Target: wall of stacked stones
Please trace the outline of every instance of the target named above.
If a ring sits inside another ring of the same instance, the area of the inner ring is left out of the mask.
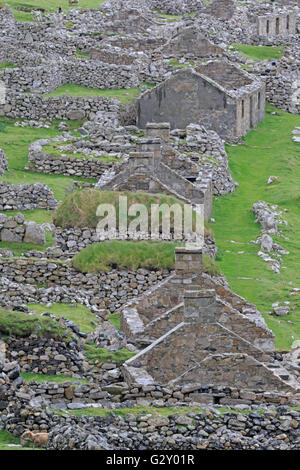
[[[299,74],[294,73],[294,76],[283,75],[269,76],[266,79],[266,97],[267,101],[276,106],[291,113],[296,114],[300,114],[300,79]]]
[[[28,406],[28,402],[21,398],[15,398],[14,405],[9,406],[1,418],[5,429],[18,437],[27,429],[46,430],[50,432],[47,448],[50,450],[103,449],[143,450],[147,449],[160,450],[214,449],[218,450],[267,449],[296,449],[299,435],[300,412],[295,410],[289,410],[283,407],[260,414],[254,410],[248,414],[241,413],[237,411],[230,414],[203,413],[199,412],[181,416],[174,414],[167,417],[160,416],[142,415],[136,416],[130,413],[124,418],[112,414],[106,417],[68,416],[60,416],[50,411],[39,410]],[[259,431],[261,437],[258,441],[255,435]]]
[[[168,14],[173,14],[177,15],[187,13],[193,12],[204,6],[203,0],[187,0],[189,1],[176,0],[172,1],[168,0],[151,0],[151,8],[154,8]]]
[[[43,56],[40,54],[35,54],[31,53],[24,49],[21,49],[16,45],[8,43],[5,43],[5,46],[1,48],[0,53],[0,62],[9,62],[18,67],[36,67],[42,64],[43,60]]]
[[[90,59],[74,59],[73,61],[67,60],[63,62],[50,61],[39,66],[35,67],[9,68],[0,70],[0,77],[11,92],[19,92],[32,91],[36,88],[39,93],[51,92],[63,84],[75,84],[93,88],[104,89],[119,89],[137,87],[139,84],[139,79],[130,66],[124,66],[89,60]]]
[[[32,243],[40,245],[45,245],[46,243],[45,232],[42,226],[38,225],[33,221],[25,221],[24,217],[22,213],[19,213],[14,216],[10,216],[8,217],[4,214],[0,214],[0,241],[5,242],[17,242]]]
[[[6,160],[5,155],[2,149],[0,147],[0,176],[2,176],[7,169],[8,171],[8,165]]]
[[[28,158],[29,162],[31,163],[30,167],[33,166],[35,171],[47,174],[58,174],[78,176],[89,178],[100,178],[105,171],[114,169],[115,171],[119,165],[118,163],[110,162],[104,162],[95,157],[79,158],[75,158],[62,156],[58,157],[45,154],[39,154],[35,152],[30,152]]]
[[[6,351],[6,357],[8,361],[17,361],[20,367],[21,372],[31,372],[51,375],[55,375],[59,374],[64,375],[83,374],[83,361],[84,357],[81,355],[77,345],[73,342],[71,347],[65,343],[50,339],[40,339],[32,337],[26,338],[16,338],[8,336],[5,341]]]
[[[115,112],[119,110],[120,106],[119,102],[113,101],[101,96],[91,98],[87,98],[68,96],[63,96],[47,98],[34,94],[7,93],[6,98],[6,103],[0,106],[0,116],[4,115],[11,118],[17,118],[38,120],[53,119],[93,119],[98,111],[109,112]]]
[[[10,185],[3,181],[0,184],[0,210],[20,210],[43,209],[52,210],[56,208],[57,204],[52,191],[47,185],[40,183]]]
[[[3,281],[1,291],[0,305],[13,305],[21,303],[30,303],[35,302],[39,303],[58,302],[75,302],[88,304],[103,308],[108,308],[113,312],[132,298],[141,294],[170,274],[169,271],[151,271],[139,268],[136,272],[114,270],[97,274],[81,273],[72,268],[67,264],[49,260],[28,258],[22,259],[0,257],[0,273]],[[45,287],[37,288],[37,284]],[[19,285],[14,283],[24,283]],[[24,284],[28,284],[25,289]]]

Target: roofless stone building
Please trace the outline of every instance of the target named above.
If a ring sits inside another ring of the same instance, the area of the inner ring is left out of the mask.
[[[227,61],[210,61],[194,69],[190,68],[178,71],[162,83],[142,94],[137,103],[137,126],[145,129],[147,122],[170,122],[171,128],[184,128],[191,123],[197,123],[215,131],[225,140],[230,141],[237,140],[263,119],[265,112],[265,85],[259,80]]]

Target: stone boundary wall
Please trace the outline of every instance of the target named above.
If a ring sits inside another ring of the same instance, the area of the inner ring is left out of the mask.
[[[122,104],[116,100],[110,100],[104,97],[100,96],[89,98],[66,96],[47,98],[35,94],[7,93],[6,98],[6,103],[0,106],[0,116],[5,116],[17,119],[21,118],[34,120],[57,119],[65,120],[72,119],[93,119],[98,111],[107,112],[119,112]]]
[[[283,110],[287,111],[294,114],[300,114],[300,74],[296,72],[290,75],[286,74],[278,74],[274,76],[267,76],[266,81],[266,97],[267,101]]]
[[[170,274],[168,270],[160,271],[152,271],[140,269],[134,272],[113,270],[109,272],[102,272],[98,274],[82,274],[66,264],[60,263],[55,260],[31,259],[25,258],[21,259],[0,257],[0,274],[1,278],[0,289],[1,294],[0,305],[4,307],[18,305],[22,303],[40,303],[45,304],[49,302],[76,303],[83,304],[90,308],[107,308],[113,312],[130,300],[144,292]],[[41,285],[46,287],[35,287]]]
[[[184,0],[186,1],[178,0],[172,0],[174,1],[166,0],[151,0],[151,9],[157,9],[163,12],[163,13],[177,15],[194,12],[204,6],[203,0]]]
[[[285,405],[289,403],[296,403],[296,399],[291,396],[268,392],[260,393],[239,390],[229,387],[218,387],[210,385],[193,384],[184,387],[178,386],[171,389],[155,385],[139,387],[128,387],[126,383],[122,382],[98,385],[94,383],[85,384],[79,384],[73,381],[66,381],[58,384],[54,382],[49,382],[39,383],[32,381],[29,386],[31,399],[39,397],[52,404],[59,403],[100,403],[104,406],[111,400],[115,403],[120,403],[125,404],[130,402],[137,406],[180,406],[181,404],[206,405],[211,405],[218,404],[226,406],[231,406],[260,404],[270,404]],[[54,365],[55,361],[51,361],[51,365]],[[73,366],[74,370],[79,367]],[[34,362],[30,359],[29,362]]]
[[[214,409],[206,413],[199,411],[189,413],[188,408],[186,415],[171,414],[167,417],[140,414],[136,416],[130,412],[125,418],[111,414],[105,417],[71,416],[62,416],[52,411],[30,406],[22,397],[12,396],[10,404],[0,418],[6,430],[16,436],[20,436],[29,429],[49,431],[47,450],[96,450],[143,450],[147,449],[158,450],[197,450],[201,449],[224,450],[250,450],[269,449],[279,450],[298,449],[300,414],[298,410],[289,410],[285,407],[278,406],[274,409],[267,409],[262,414],[253,409],[248,415],[238,410],[223,414]],[[255,437],[259,431],[260,438]]]
[[[119,166],[119,162],[104,162],[96,157],[76,158],[61,156],[59,157],[41,153],[29,151],[28,160],[31,164],[30,167],[35,171],[47,174],[58,174],[78,176],[97,179],[101,177],[105,171],[114,170]]]
[[[53,210],[56,208],[57,204],[52,191],[49,187],[41,183],[9,185],[3,180],[0,184],[0,210],[21,210],[42,209]]]
[[[0,175],[1,177],[4,173],[4,172],[8,170],[8,164],[6,160],[5,155],[2,149],[0,147]]]
[[[0,214],[0,240],[3,242],[18,242],[31,243],[39,245],[46,245],[45,230],[41,225],[37,224],[33,221],[26,221],[22,213],[18,213],[15,217],[12,216],[8,217],[4,214]]]
[[[25,66],[14,68],[6,68],[0,70],[0,77],[4,82],[9,91],[17,93],[26,92],[48,93],[65,84],[73,84],[100,89],[120,89],[137,87],[140,81],[138,76],[132,67],[105,63],[84,58],[75,58],[71,60],[56,61],[50,60],[38,66],[32,67]]]
[[[6,347],[6,357],[8,361],[17,361],[20,367],[21,372],[30,372],[47,374],[52,375],[63,375],[78,374],[82,375],[84,372],[83,363],[84,357],[80,352],[77,345],[73,341],[71,346],[61,342],[51,339],[34,339],[33,337],[25,338],[15,338],[11,336],[5,339]]]

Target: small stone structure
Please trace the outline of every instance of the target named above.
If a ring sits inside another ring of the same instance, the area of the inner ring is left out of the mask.
[[[137,102],[137,124],[138,128],[144,128],[147,122],[170,122],[172,129],[179,128],[184,128],[191,123],[203,124],[207,129],[214,129],[224,140],[234,140],[246,134],[251,128],[255,126],[263,119],[265,111],[265,88],[264,84],[236,66],[226,61],[210,61],[194,69],[188,69],[177,71],[167,80],[142,94]]]
[[[299,387],[295,378],[284,369],[274,370],[269,367],[270,354],[274,348],[273,335],[254,306],[246,308],[244,300],[215,284],[215,290],[211,283],[207,286],[201,274],[201,250],[186,248],[176,248],[176,274],[139,300],[123,309],[121,317],[121,327],[127,336],[138,339],[147,346],[135,356],[124,363],[123,371],[128,382],[166,384],[172,381],[181,385],[198,382],[234,386],[241,389],[296,392]]]
[[[168,123],[150,123],[146,125],[149,138],[137,140],[136,146],[137,152],[130,154],[129,164],[124,165],[120,172],[107,183],[99,188],[103,190],[134,191],[140,191],[154,193],[166,193],[174,196],[190,204],[204,204],[204,216],[207,221],[210,216],[212,208],[212,196],[211,181],[206,182],[192,183],[183,177],[170,167],[172,164],[171,157],[176,155],[170,150],[165,152],[164,159],[169,158],[168,166],[163,160],[162,153],[162,143],[166,143],[169,139],[170,127]]]
[[[296,19],[297,17],[295,12],[279,12],[272,12],[266,15],[262,16],[258,16],[256,20],[257,28],[257,32],[258,36],[269,38],[273,38],[277,36],[281,36],[296,35]]]

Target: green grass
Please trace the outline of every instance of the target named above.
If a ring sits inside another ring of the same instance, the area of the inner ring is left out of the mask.
[[[58,322],[48,317],[42,317],[39,315],[29,315],[25,313],[16,311],[12,312],[5,310],[0,310],[0,335],[14,335],[18,337],[26,337],[35,334],[41,338],[51,338],[67,342],[71,341],[72,337],[69,331],[60,326]]]
[[[283,46],[254,46],[235,43],[231,45],[242,55],[248,59],[253,59],[256,61],[260,61],[270,59],[279,59],[283,56],[284,52]]]
[[[111,191],[103,191],[88,188],[81,190],[75,191],[67,196],[62,202],[56,212],[54,219],[55,224],[64,228],[81,227],[90,227],[95,228],[100,220],[100,216],[96,215],[97,209],[100,204],[113,204],[117,216],[119,212],[119,197],[127,197],[127,204],[128,208],[134,204],[142,204],[147,208],[148,214],[148,222],[150,227],[151,215],[151,206],[154,204],[166,204],[170,207],[174,204],[179,204],[183,209],[184,203],[173,196],[169,196],[164,194],[156,194],[137,192],[138,193]],[[128,216],[128,224],[136,218],[136,216]],[[171,230],[173,226],[173,221],[171,217]]]
[[[22,0],[22,2],[17,2],[13,0],[6,0],[5,3],[6,4],[13,8],[15,18],[21,21],[30,21],[29,14],[27,20],[25,16],[19,14],[24,12],[17,10],[20,6],[29,10],[39,9],[43,9],[47,12],[57,12],[59,5],[64,10],[62,11],[67,11],[72,8],[89,9],[94,9],[99,7],[105,0],[80,0],[79,4],[68,5],[68,2],[62,2],[59,0]]]
[[[120,314],[110,314],[109,317],[109,319],[112,325],[119,330],[120,330]]]
[[[71,21],[67,21],[69,22],[65,23],[65,28],[70,29],[74,26],[74,23]]]
[[[63,375],[50,375],[34,373],[28,373],[22,372],[21,375],[26,383],[36,382],[39,383],[51,382],[60,383],[68,382],[68,381],[84,383],[88,384],[89,382],[88,380],[84,379],[80,379]]]
[[[14,436],[10,433],[4,430],[0,430],[0,451],[19,450],[43,450],[37,448],[33,449],[32,447],[26,446],[21,446],[20,443],[20,438]]]
[[[41,304],[28,304],[28,308],[39,314],[46,312],[51,313],[58,317],[63,317],[77,324],[82,332],[87,333],[93,332],[98,322],[96,316],[86,307],[82,305],[78,304],[74,304],[54,303],[51,307]]]
[[[194,67],[195,63],[194,61],[191,61],[187,63],[181,63],[176,59],[170,59],[172,60],[168,61],[168,65],[170,65],[174,67],[190,67],[190,66]]]
[[[90,58],[90,53],[86,53],[81,51],[77,49],[76,50],[76,57],[79,58]]]
[[[109,271],[114,268],[130,270],[135,270],[139,268],[154,269],[169,269],[173,267],[174,263],[174,248],[179,244],[175,242],[161,242],[139,241],[104,241],[106,242],[97,243],[90,245],[74,256],[72,260],[72,264],[78,271],[96,273],[102,271]]]
[[[200,414],[207,414],[211,411],[205,407],[185,406],[187,407],[162,407],[140,406],[135,406],[131,408],[105,409],[107,408],[87,408],[67,411],[55,410],[55,413],[61,415],[92,416],[107,417],[112,413],[117,416],[120,416],[124,418],[129,414],[136,416],[143,415],[152,415],[152,417],[167,417],[177,415],[183,416],[193,412]],[[216,408],[221,415],[226,413],[235,414],[243,414],[247,415],[254,410],[248,410],[225,408]],[[255,410],[257,414],[262,415],[269,410],[264,409]]]
[[[98,362],[102,363],[109,362],[115,362],[120,364],[137,354],[126,349],[121,349],[117,351],[112,352],[102,348],[98,348],[95,343],[85,343],[84,350],[85,348],[85,354],[87,358],[90,362]]]
[[[91,88],[83,86],[71,84],[66,84],[62,86],[49,93],[44,95],[45,97],[68,96],[78,96],[86,98],[91,97],[102,96],[109,99],[118,99],[123,105],[131,104],[135,98],[137,98],[141,93],[141,89],[137,88],[121,89],[103,89]]]
[[[295,297],[288,296],[293,287],[300,287],[300,242],[299,238],[300,224],[299,214],[300,204],[300,146],[292,141],[291,131],[299,124],[299,117],[277,109],[269,105],[265,119],[254,129],[248,133],[241,145],[231,146],[227,144],[226,148],[229,158],[229,164],[234,180],[240,184],[235,192],[215,199],[213,214],[215,219],[214,230],[219,253],[216,260],[229,282],[233,291],[255,304],[264,316],[268,325],[274,331],[276,348],[289,349],[294,340],[300,340],[300,297],[298,293]],[[268,264],[256,255],[260,247],[248,241],[257,239],[261,231],[260,225],[254,223],[255,218],[252,212],[252,204],[261,200],[278,205],[280,210],[289,209],[284,217],[288,222],[288,227],[280,226],[289,240],[277,237],[272,238],[285,249],[290,251],[290,255],[284,255],[280,274],[276,274],[268,268]],[[277,301],[291,301],[291,313],[280,318],[267,315],[272,309],[271,304]],[[267,181],[270,175],[279,176],[279,182],[267,185]],[[272,116],[271,111],[277,111]],[[245,253],[238,254],[239,250]]]
[[[4,62],[0,63],[0,69],[11,68],[16,68],[16,67],[13,63],[9,62]]]
[[[35,141],[39,139],[43,139],[52,138],[61,134],[58,129],[58,125],[60,121],[54,120],[49,129],[44,128],[20,127],[13,126],[17,120],[4,117],[0,117],[0,147],[4,150],[8,163],[9,169],[0,179],[6,181],[10,184],[25,184],[39,182],[47,185],[53,190],[55,198],[59,200],[63,199],[67,193],[73,181],[86,182],[94,182],[95,180],[83,178],[60,175],[47,175],[31,171],[24,171],[24,167],[28,165],[28,146]],[[67,121],[68,127],[72,131],[82,125],[82,121]]]
[[[160,17],[164,18],[168,22],[173,22],[178,21],[182,19],[182,15],[177,15],[167,14],[158,9],[152,11],[156,12]]]
[[[175,258],[173,249],[181,243],[177,242],[131,241],[105,241],[100,243],[95,243],[86,247],[73,257],[71,262],[73,267],[82,272],[96,273],[113,269],[137,270],[138,268],[153,269],[174,269]],[[213,276],[220,276],[220,269],[217,263],[206,255],[203,255],[203,271]]]
[[[70,151],[63,150],[65,146],[74,143],[72,142],[68,142],[54,141],[49,144],[42,147],[42,152],[45,154],[57,157],[59,158],[63,155],[72,158],[90,160],[91,158],[99,160],[99,161],[107,163],[120,161],[121,160],[114,155],[106,155],[104,154],[99,156],[95,156],[92,154],[89,156],[79,152],[73,153]]]
[[[53,221],[53,212],[47,210],[37,209],[35,210],[31,210],[17,211],[19,210],[11,211],[0,211],[1,214],[4,214],[8,216],[13,216],[13,218],[16,214],[21,213],[24,215],[25,220],[31,220],[37,223],[37,224],[48,223],[52,223]]]

